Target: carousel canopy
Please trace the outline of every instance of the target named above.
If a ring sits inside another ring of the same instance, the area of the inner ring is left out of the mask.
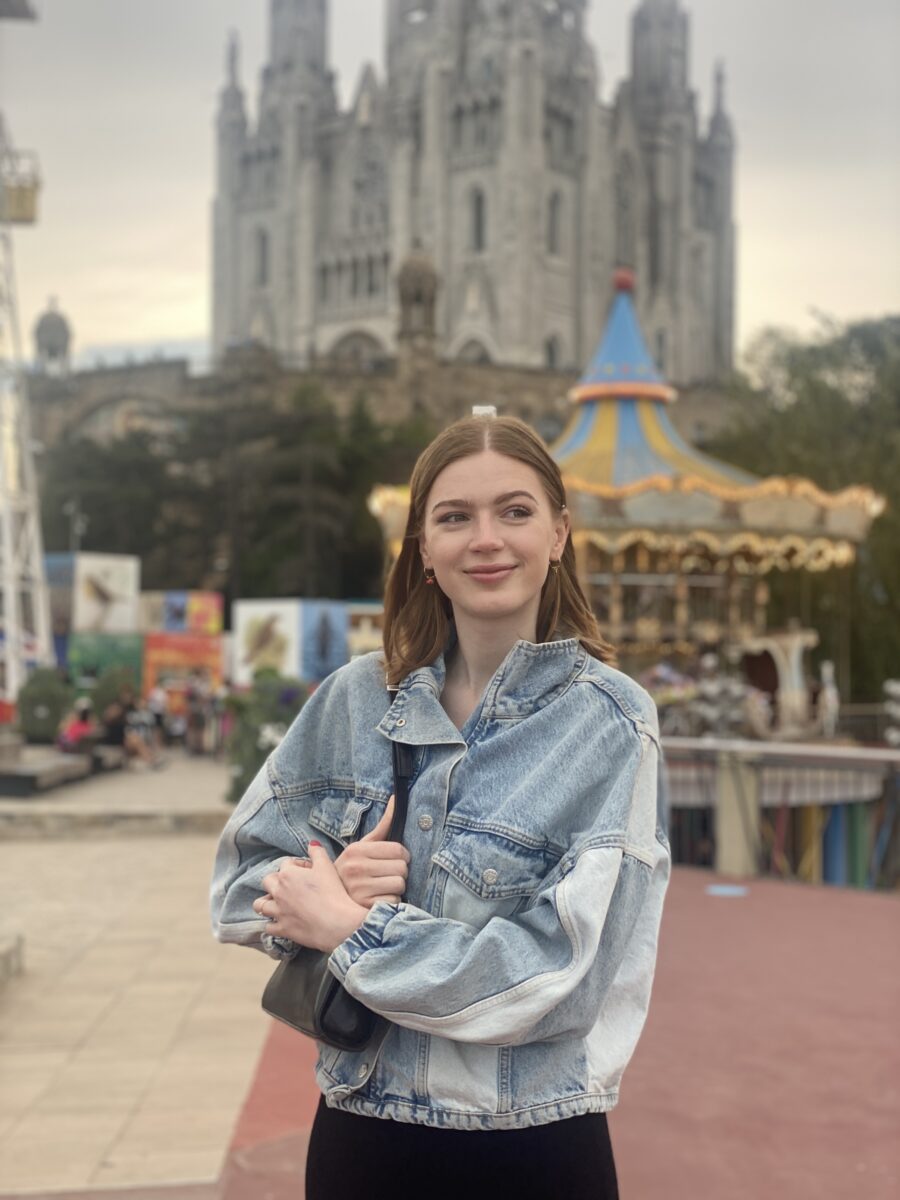
[[[866,487],[852,487],[831,495],[803,478],[758,478],[700,452],[679,436],[666,410],[677,394],[663,380],[647,349],[633,305],[633,274],[621,269],[616,274],[616,296],[597,354],[570,396],[576,407],[567,429],[551,450],[562,471],[579,540],[614,554],[638,542],[656,550],[689,554],[701,550],[712,559],[731,559],[739,570],[766,572],[774,566],[820,569],[852,562],[856,544],[864,540],[872,520],[883,509],[883,501]]]

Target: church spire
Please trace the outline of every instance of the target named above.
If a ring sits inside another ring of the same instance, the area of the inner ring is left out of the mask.
[[[238,32],[232,29],[229,33],[227,53],[227,81],[229,87],[240,88],[239,74],[240,60],[240,41]]]
[[[637,97],[661,104],[664,96],[685,95],[688,89],[688,68],[689,34],[688,18],[677,0],[642,0],[632,19],[632,76]]]
[[[225,132],[225,127],[237,125],[245,127],[246,121],[243,91],[240,82],[240,45],[239,34],[234,30],[229,31],[226,53],[226,82],[220,94],[219,116],[220,130]]]
[[[720,143],[731,143],[733,139],[730,119],[726,110],[725,97],[726,83],[725,68],[722,61],[718,60],[715,65],[714,76],[714,106],[710,124],[710,135],[711,139]]]

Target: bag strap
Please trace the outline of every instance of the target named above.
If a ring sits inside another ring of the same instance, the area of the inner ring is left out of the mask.
[[[388,837],[389,841],[401,841],[406,823],[409,795],[409,783],[412,773],[412,751],[406,744],[391,741],[394,791],[394,809],[392,822]],[[388,688],[389,693],[393,699],[398,689]]]

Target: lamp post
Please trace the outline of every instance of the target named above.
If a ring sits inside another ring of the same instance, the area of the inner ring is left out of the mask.
[[[77,497],[66,501],[62,507],[62,512],[69,520],[69,545],[70,553],[75,554],[79,552],[82,539],[89,525],[89,518],[82,511]]]

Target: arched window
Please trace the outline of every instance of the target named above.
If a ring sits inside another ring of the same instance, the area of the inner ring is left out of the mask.
[[[623,153],[619,159],[616,175],[615,190],[616,220],[616,257],[618,265],[635,266],[636,201],[636,182],[634,170],[630,156]]]
[[[464,344],[459,352],[458,357],[459,361],[472,364],[487,364],[491,362],[490,354],[484,345],[476,339],[471,339]]]
[[[375,258],[370,255],[367,260],[367,291],[370,296],[376,294],[378,290],[378,285]]]
[[[256,230],[255,241],[255,279],[257,287],[267,286],[269,282],[270,267],[269,256],[269,236],[266,230],[260,228]]]
[[[661,374],[665,374],[667,368],[666,359],[667,350],[666,337],[666,332],[662,329],[657,329],[655,339],[655,359],[656,365]]]
[[[368,333],[360,331],[354,331],[343,336],[328,352],[328,357],[335,366],[358,370],[371,370],[386,357],[386,352],[380,343]]]
[[[547,252],[553,255],[558,255],[562,253],[562,236],[561,232],[562,218],[562,195],[556,190],[550,197],[548,204],[547,217]]]
[[[702,246],[695,246],[692,251],[691,258],[691,287],[694,301],[699,307],[705,303],[706,293],[706,272],[704,251]]]
[[[329,296],[329,292],[330,274],[328,266],[324,265],[320,267],[319,282],[319,298],[321,303],[327,303]]]
[[[486,200],[484,193],[481,189],[476,187],[472,190],[470,200],[470,247],[472,251],[479,253],[485,251],[487,238],[487,223]]]
[[[550,336],[545,342],[544,350],[545,364],[546,368],[550,370],[557,370],[561,368],[562,353],[559,339],[555,336]]]
[[[464,114],[461,107],[457,107],[454,111],[453,118],[453,145],[456,150],[462,149],[463,143],[464,121]]]

